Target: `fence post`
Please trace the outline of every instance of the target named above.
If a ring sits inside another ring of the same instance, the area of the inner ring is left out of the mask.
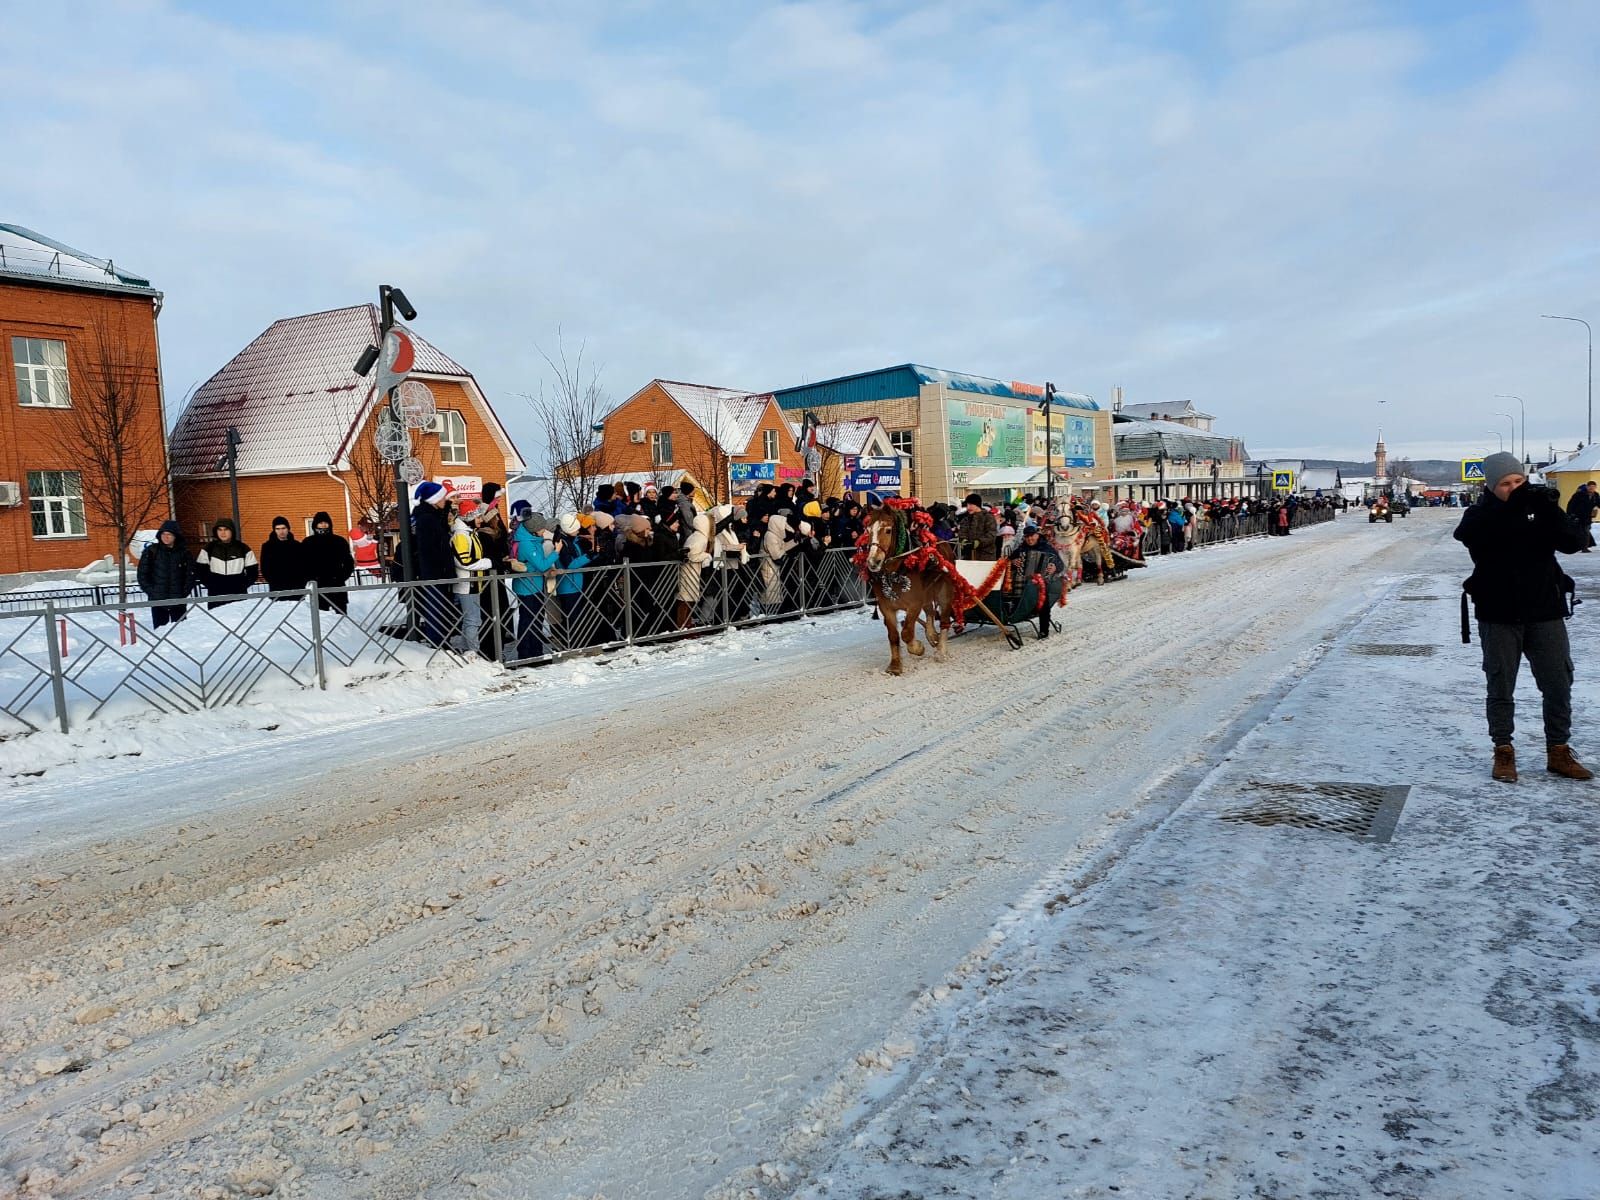
[[[798,610],[803,615],[809,615],[810,590],[807,586],[807,572],[809,565],[809,558],[796,548],[790,551],[800,555],[795,573],[798,583]]]
[[[721,621],[724,628],[731,627],[731,593],[733,585],[733,577],[738,569],[736,565],[737,560],[730,562],[724,553],[720,559],[722,569],[716,571],[714,578],[718,578],[720,583],[719,605]]]
[[[307,597],[310,609],[310,620],[313,656],[319,689],[326,690],[327,684],[322,638],[318,586],[314,580],[308,583]]]
[[[44,632],[50,663],[52,694],[60,729],[63,734],[70,732],[64,684],[64,673],[60,645],[57,639],[57,623],[54,604],[48,599],[45,603]]]
[[[624,643],[632,645],[635,636],[633,594],[633,576],[630,562],[624,561],[622,565],[622,597],[624,621]]]
[[[491,575],[489,588],[491,617],[493,628],[494,661],[498,664],[504,661],[504,644],[502,623],[504,584],[503,578]]]

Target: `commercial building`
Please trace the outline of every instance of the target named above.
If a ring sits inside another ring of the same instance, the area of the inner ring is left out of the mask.
[[[375,389],[375,376],[358,377],[352,368],[366,347],[377,343],[380,317],[376,305],[366,304],[276,321],[198,389],[172,431],[171,456],[177,516],[190,539],[206,538],[217,519],[232,512],[231,481],[227,462],[229,430],[235,430],[238,497],[243,539],[254,545],[267,538],[274,516],[285,515],[299,534],[317,511],[328,511],[342,531],[364,516],[392,516],[396,504],[393,468],[378,453],[375,434],[393,419]],[[501,482],[524,468],[523,459],[469,370],[409,329],[416,363],[408,378],[422,381],[432,392],[438,413],[428,428],[412,433],[412,450],[427,478],[449,482],[462,495],[475,496],[485,481]]]
[[[126,551],[118,543],[170,516],[157,320],[163,297],[148,280],[20,226],[0,224],[0,355],[6,360],[0,392],[0,575],[77,570],[99,558]]]
[[[1214,415],[1197,410],[1187,401],[1182,405],[1141,404],[1117,406],[1112,412],[1116,472],[1101,489],[1106,498],[1151,501],[1164,497],[1212,498],[1257,494],[1258,481],[1247,468],[1248,454],[1242,440],[1213,432]]]
[[[972,490],[998,500],[1016,492],[1044,492],[1047,486],[1047,463],[1054,473],[1058,491],[1090,489],[1114,467],[1110,415],[1085,394],[1056,392],[1048,427],[1043,409],[1044,385],[1005,381],[911,364],[901,365],[773,391],[777,402],[792,417],[809,411],[822,423],[877,417],[903,464],[901,494],[919,496],[926,503],[957,500]]]

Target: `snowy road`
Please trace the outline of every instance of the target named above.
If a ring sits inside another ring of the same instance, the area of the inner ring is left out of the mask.
[[[1297,534],[1164,560],[1125,583],[1073,593],[1061,636],[1012,654],[982,632],[953,642],[950,664],[918,660],[902,680],[885,677],[882,628],[856,614],[700,641],[668,653],[563,668],[557,685],[312,733],[208,758],[175,737],[171,760],[14,792],[0,811],[6,885],[0,921],[0,1195],[176,1195],[697,1197],[770,1145],[856,1054],[882,1051],[883,1034],[932,983],[948,975],[1031,885],[1160,814],[1164,779],[1201,768],[1241,730],[1252,704],[1302,673],[1334,631],[1367,610],[1453,522],[1427,511],[1390,527],[1347,519]]]

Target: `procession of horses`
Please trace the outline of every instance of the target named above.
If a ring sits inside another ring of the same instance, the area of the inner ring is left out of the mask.
[[[903,674],[902,648],[919,658],[930,645],[937,660],[944,661],[948,636],[971,624],[988,623],[1000,629],[1012,650],[1024,645],[1019,626],[1031,624],[1042,641],[1058,628],[1053,609],[1065,606],[1069,588],[1092,577],[1100,584],[1124,577],[1129,569],[1145,566],[1134,543],[1129,554],[1114,547],[1112,532],[1095,507],[1073,496],[1062,510],[1047,502],[1016,529],[1007,528],[1011,537],[992,546],[939,535],[935,511],[921,506],[915,499],[890,497],[869,506],[855,559],[884,623],[890,647],[889,674]],[[969,511],[977,510],[976,497],[969,497]],[[917,637],[920,623],[927,645]]]

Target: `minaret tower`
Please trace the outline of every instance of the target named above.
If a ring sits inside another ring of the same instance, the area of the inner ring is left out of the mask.
[[[1388,477],[1387,453],[1380,428],[1375,450],[1375,478],[1379,481],[1385,481]]]

